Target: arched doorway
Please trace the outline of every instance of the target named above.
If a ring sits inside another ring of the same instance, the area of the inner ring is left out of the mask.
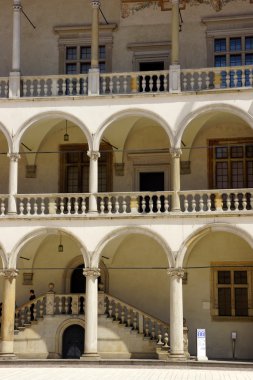
[[[71,276],[70,287],[70,292],[72,293],[76,293],[80,294],[85,293],[86,289],[86,283],[85,278],[83,274],[84,264],[80,264],[74,269]]]
[[[63,336],[62,345],[62,358],[67,359],[80,359],[80,358],[84,351],[84,329],[81,325],[74,324],[65,329]]]

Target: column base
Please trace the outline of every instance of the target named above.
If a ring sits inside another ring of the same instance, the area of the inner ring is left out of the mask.
[[[5,354],[1,354],[0,352],[0,361],[3,360],[7,360],[5,361],[10,360],[16,360],[17,358],[18,357],[14,354],[7,353]]]
[[[84,353],[80,358],[80,360],[85,361],[99,361],[101,358],[99,354],[97,353]]]
[[[171,354],[171,352],[168,356],[168,361],[186,361],[187,359],[185,355],[183,354],[185,353],[177,353]]]

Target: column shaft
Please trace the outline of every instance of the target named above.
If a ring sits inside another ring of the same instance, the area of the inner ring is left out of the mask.
[[[173,192],[172,201],[172,211],[180,211],[180,199],[179,195],[180,187],[180,159],[181,153],[182,153],[180,149],[176,149],[172,148],[170,151],[172,159],[172,188]]]
[[[100,153],[98,152],[88,151],[88,156],[90,157],[90,161],[89,182],[89,192],[91,193],[89,201],[89,212],[97,212],[97,202],[95,194],[98,192],[98,158],[100,157]]]
[[[97,278],[99,277],[100,273],[99,269],[84,269],[84,274],[86,277],[86,288],[85,311],[85,337],[84,352],[84,356],[89,357],[93,357],[98,358],[97,347],[97,336],[98,314],[98,283]]]
[[[100,1],[96,0],[97,1],[93,0],[91,1],[92,9],[92,31],[91,52],[91,68],[94,69],[98,69],[99,67],[99,11]]]
[[[172,39],[171,65],[178,65],[179,63],[179,0],[172,0],[172,23],[171,21],[172,29],[171,33]]]
[[[171,357],[180,358],[185,358],[184,352],[183,329],[183,304],[182,285],[183,269],[172,269],[168,272],[171,277],[170,284],[170,337]]]
[[[17,194],[18,186],[18,160],[20,157],[18,153],[12,153],[8,155],[10,159],[9,174],[9,189],[8,210],[8,214],[18,213],[17,212],[15,195]]]
[[[2,271],[0,274],[4,276],[3,304],[2,313],[1,338],[2,336],[1,344],[1,348],[0,357],[3,356],[7,357],[14,356],[14,333],[15,311],[15,288],[17,272],[16,270],[9,270],[7,271]]]
[[[21,9],[21,0],[14,0],[13,5],[13,34],[12,55],[12,71],[15,72],[20,72],[20,29]]]

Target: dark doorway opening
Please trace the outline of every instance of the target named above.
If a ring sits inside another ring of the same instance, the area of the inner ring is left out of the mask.
[[[140,187],[140,191],[144,192],[146,191],[151,192],[160,191],[164,191],[164,172],[140,172],[139,179]],[[151,211],[151,206],[153,212],[158,212],[158,199],[161,203],[161,207],[159,211],[164,212],[164,196],[162,195],[158,197],[157,195],[148,195],[144,197],[139,197],[139,212],[147,212],[147,213]]]
[[[139,81],[139,88],[140,92],[144,92],[142,91],[148,92],[152,91],[153,92],[160,91],[164,91],[164,75],[148,75],[142,76],[140,76]],[[159,71],[164,70],[164,62],[162,61],[157,61],[152,62],[140,62],[139,65],[139,71]],[[143,79],[145,79],[145,83],[143,85]]]
[[[65,359],[80,359],[80,358],[84,352],[84,328],[79,325],[72,325],[65,329],[63,336],[62,349],[62,357]]]
[[[71,277],[70,290],[71,293],[76,293],[81,294],[85,293],[86,289],[86,282],[85,277],[83,274],[84,264],[81,264],[73,270]]]

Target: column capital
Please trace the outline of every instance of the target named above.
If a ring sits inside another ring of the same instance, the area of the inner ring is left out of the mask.
[[[179,4],[179,0],[171,0],[172,5],[176,5]]]
[[[91,0],[90,3],[93,9],[94,8],[99,8],[100,6],[100,0]]]
[[[100,156],[100,152],[98,151],[88,151],[87,154],[90,158],[91,160],[96,161],[98,160]]]
[[[182,268],[170,268],[167,270],[167,274],[171,277],[178,277],[178,279],[183,279],[184,275],[184,269]]]
[[[16,11],[20,11],[22,9],[21,0],[14,0],[13,3],[13,9]]]
[[[182,154],[182,150],[179,148],[170,148],[170,153],[173,159],[174,158],[180,158]]]
[[[12,152],[14,153],[8,153],[7,156],[9,157],[11,161],[18,162],[18,161],[20,158],[20,154],[18,153]]]
[[[1,276],[7,279],[11,280],[17,277],[18,275],[18,270],[14,269],[4,269],[6,270],[1,270],[0,272],[0,276]]]
[[[83,275],[86,277],[93,277],[97,278],[100,277],[100,269],[98,268],[84,268],[83,271]]]

